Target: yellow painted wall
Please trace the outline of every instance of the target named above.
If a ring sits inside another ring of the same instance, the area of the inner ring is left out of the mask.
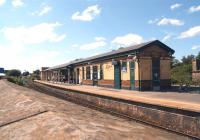
[[[84,80],[86,80],[86,66],[84,66]]]
[[[160,63],[160,79],[170,79],[171,75],[171,61],[169,60],[162,60],[161,58]]]
[[[139,80],[139,71],[138,62],[135,62],[135,80]]]
[[[152,78],[152,62],[151,58],[147,58],[143,59],[140,59],[140,74],[141,80],[151,80]]]
[[[139,72],[140,70],[140,74],[141,80],[151,80],[152,78],[152,59],[149,57],[142,57],[144,58],[140,58],[139,63],[141,64],[138,64],[138,62],[135,62],[135,80],[139,80]],[[160,62],[160,79],[170,79],[171,75],[170,59],[161,59]],[[106,62],[103,64],[103,68],[104,80],[114,80],[114,67],[112,64],[112,62]],[[130,69],[129,62],[127,62],[127,72],[122,72],[121,70],[121,80],[130,80]],[[79,67],[80,71],[79,73],[80,81],[82,81],[82,66]],[[86,80],[86,67],[89,65],[85,66],[84,67],[84,76]],[[100,69],[100,64],[96,64],[98,67],[98,73]],[[92,65],[90,65],[90,68],[92,74]]]
[[[82,67],[79,67],[79,78],[80,82],[79,80],[80,84],[82,81]]]
[[[125,62],[127,63],[127,71],[125,72],[121,71],[121,80],[130,80],[130,71],[129,62]]]
[[[114,65],[113,67],[112,62],[107,62],[103,64],[103,70],[104,76],[104,80],[114,80]]]

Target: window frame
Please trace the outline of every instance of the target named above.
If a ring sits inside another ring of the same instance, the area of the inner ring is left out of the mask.
[[[85,80],[85,67],[83,65],[82,70],[82,79]]]
[[[127,64],[128,65],[127,61],[122,61],[121,64],[121,71],[123,72],[127,72],[127,66],[128,68]]]
[[[90,66],[87,66],[86,69],[86,80],[90,80],[91,78],[91,73]]]
[[[103,64],[100,64],[100,80],[104,79]]]

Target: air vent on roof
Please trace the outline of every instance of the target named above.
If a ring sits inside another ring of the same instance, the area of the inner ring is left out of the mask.
[[[81,58],[80,59],[76,59],[73,61],[78,61],[83,59]]]

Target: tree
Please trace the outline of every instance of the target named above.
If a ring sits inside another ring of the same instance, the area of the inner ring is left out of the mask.
[[[22,76],[28,76],[30,73],[28,71],[24,71],[22,74]]]
[[[180,87],[183,87],[183,85],[189,86],[190,85],[192,81],[192,77],[191,73],[192,69],[191,64],[183,64],[178,66],[177,66],[173,68],[172,69],[172,73],[171,78],[173,83],[175,83],[179,84]]]
[[[172,57],[171,66],[173,67],[177,67],[175,66],[181,65],[181,62],[177,59],[174,57]]]
[[[36,79],[39,80],[40,78],[40,70],[37,70],[33,71],[32,75],[32,79]]]
[[[34,73],[32,74],[40,75],[40,70],[36,70],[32,72]]]
[[[199,59],[200,61],[200,52],[199,52],[196,57],[196,59]]]
[[[8,76],[18,77],[21,76],[21,71],[16,69],[11,69],[13,70],[9,70],[6,74]]]
[[[186,55],[188,56],[183,56],[181,60],[183,64],[191,64],[193,59],[195,59],[195,56],[193,55]]]

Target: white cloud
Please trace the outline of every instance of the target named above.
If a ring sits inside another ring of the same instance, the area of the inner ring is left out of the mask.
[[[104,41],[107,40],[103,37],[95,37],[95,41]]]
[[[157,25],[161,26],[162,25],[170,25],[179,26],[184,25],[184,22],[180,20],[171,18],[162,18],[158,23],[157,21]]]
[[[196,6],[193,6],[189,8],[189,12],[191,13],[200,11],[200,5]]]
[[[51,51],[47,50],[37,50],[39,51],[29,53],[28,55],[23,53],[28,53],[25,51],[27,51],[25,47],[20,46],[8,45],[6,46],[0,45],[0,52],[1,50],[0,61],[1,67],[3,67],[6,69],[19,69],[22,71],[27,70],[31,72],[34,70],[39,69],[43,66],[51,66],[59,64],[61,64],[62,61],[60,60],[58,56],[60,56],[60,52],[52,50]]]
[[[92,54],[88,57],[97,56],[95,55],[100,55],[102,53],[97,52]]]
[[[0,0],[0,6],[4,5],[6,1],[7,0]]]
[[[20,7],[24,5],[24,2],[21,0],[12,0],[11,4],[15,7]]]
[[[52,7],[45,5],[47,6],[42,7],[42,9],[38,11],[33,12],[32,15],[35,15],[42,16],[48,13],[52,10]]]
[[[148,23],[151,24],[152,24],[156,23],[160,20],[157,18],[153,20],[149,20]]]
[[[192,45],[192,50],[195,50],[200,48],[200,45],[194,45],[193,47]]]
[[[197,26],[193,27],[184,32],[181,33],[178,38],[180,39],[184,38],[188,38],[193,37],[199,35],[200,35],[200,26]]]
[[[171,37],[171,35],[167,34],[169,35],[164,36],[162,40],[164,42],[170,39]]]
[[[104,47],[107,43],[106,44],[105,38],[101,37],[102,38],[98,37],[94,39],[96,40],[95,41],[90,43],[84,44],[80,46],[80,50],[91,50],[96,49],[100,47]]]
[[[71,46],[72,48],[76,48],[80,46],[77,44],[72,44]]]
[[[92,21],[96,16],[100,14],[101,10],[98,6],[99,5],[92,5],[94,6],[90,6],[82,12],[77,11],[77,12],[74,13],[71,18],[74,20],[88,21]]]
[[[2,34],[5,39],[3,45],[0,44],[0,49],[1,53],[0,58],[0,62],[1,66],[6,68],[7,69],[12,69],[14,68],[22,70],[27,70],[31,71],[41,67],[42,66],[51,66],[59,64],[62,62],[61,57],[57,57],[59,54],[59,56],[64,53],[56,50],[52,50],[44,49],[43,47],[39,47],[37,51],[30,46],[35,45],[36,49],[39,46],[34,44],[38,44],[52,42],[57,42],[62,40],[65,38],[65,34],[58,35],[55,31],[55,29],[61,25],[61,24],[57,22],[55,23],[43,23],[28,27],[21,26],[17,27],[5,27],[1,29],[0,28],[0,33]]]
[[[178,8],[182,6],[182,4],[178,3],[176,3],[170,6],[171,10],[177,9]]]
[[[122,46],[129,46],[139,44],[143,42],[144,42],[144,40],[142,36],[135,34],[129,33],[129,34],[122,36],[117,37],[112,40],[111,43],[116,44]]]
[[[65,34],[60,35],[55,32],[55,28],[61,26],[61,24],[57,22],[55,23],[43,23],[39,24],[29,27],[20,26],[18,27],[4,27],[2,30],[2,31],[4,35],[7,40],[13,43],[22,45],[27,44],[37,44],[45,42],[58,42],[63,40],[66,36]]]

